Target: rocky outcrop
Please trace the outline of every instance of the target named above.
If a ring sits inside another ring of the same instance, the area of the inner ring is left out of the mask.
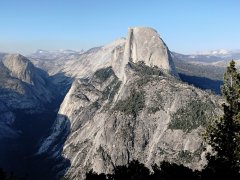
[[[219,108],[220,100],[215,96],[181,82],[173,76],[167,76],[162,69],[156,67],[152,68],[141,63],[133,63],[129,62],[125,68],[126,82],[123,87],[120,80],[115,74],[111,67],[98,70],[91,79],[80,80],[76,80],[64,100],[59,111],[59,116],[56,120],[52,133],[42,144],[38,153],[41,154],[47,153],[56,158],[63,156],[71,162],[69,168],[62,168],[61,173],[66,171],[66,176],[72,179],[84,179],[85,173],[92,169],[99,173],[101,172],[110,173],[115,166],[126,164],[132,160],[136,159],[150,167],[154,163],[158,163],[163,160],[175,162],[183,164],[192,168],[201,168],[205,161],[202,155],[204,144],[201,136],[207,119],[212,116],[221,112]],[[120,90],[122,93],[115,102],[115,97],[119,95]],[[65,167],[61,163],[57,166]]]
[[[126,164],[133,160],[138,160],[149,167],[153,164],[164,160],[183,164],[194,169],[200,169],[206,162],[203,155],[204,143],[201,135],[209,118],[221,113],[220,107],[221,101],[219,97],[183,83],[179,79],[167,47],[156,31],[150,28],[141,28],[130,28],[127,39],[121,39],[109,45],[93,49],[82,54],[79,60],[69,64],[63,71],[75,77],[82,77],[75,80],[61,105],[50,135],[41,144],[37,154],[54,158],[56,163],[54,170],[59,174],[64,175],[70,179],[84,179],[85,173],[92,169],[97,172],[111,173],[115,166]],[[70,161],[70,166],[65,165],[66,159]]]
[[[34,71],[33,68],[34,68],[32,63],[26,58],[23,56],[19,54],[9,54],[4,57],[2,63],[3,61],[3,65],[10,71],[11,75],[12,76],[17,78],[29,84],[34,84],[33,79],[32,80]]]
[[[49,80],[48,75],[43,71],[35,67],[28,59],[21,55],[17,54],[6,54],[0,62],[1,75],[0,82],[0,100],[6,103],[9,108],[16,109],[29,109],[33,110],[42,109],[44,104],[50,103],[54,97],[53,93],[54,87]]]
[[[147,65],[151,67],[156,66],[172,74],[177,75],[176,70],[175,72],[175,67],[171,58],[170,52],[168,48],[162,39],[161,39],[159,34],[154,29],[150,28],[140,27],[136,27],[138,28],[129,28],[128,37],[126,44],[125,54],[125,58],[129,59],[133,62],[135,63],[141,61],[142,61]]]
[[[167,73],[177,76],[177,73],[169,51],[166,45],[155,30],[151,28],[141,27],[137,27],[133,28],[129,28],[127,38],[124,47],[116,47],[113,52],[112,64],[111,64],[117,76],[125,83],[125,78],[124,71],[125,65],[129,63],[130,61],[135,63],[140,62],[144,62],[148,66],[152,67],[155,66],[162,69]]]

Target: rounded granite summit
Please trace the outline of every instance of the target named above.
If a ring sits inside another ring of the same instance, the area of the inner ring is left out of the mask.
[[[34,69],[34,67],[32,63],[25,57],[19,54],[7,54],[3,59],[3,63],[5,67],[9,70],[14,77],[18,78],[27,83],[31,84],[33,83],[32,76]]]
[[[157,31],[152,28],[146,27],[130,27],[128,30],[128,35],[126,39],[124,50],[117,48],[118,53],[114,50],[115,54],[112,59],[112,66],[117,76],[125,83],[125,77],[124,79],[125,74],[124,70],[126,65],[131,61],[134,63],[140,62],[140,61],[145,63],[145,65],[152,67],[156,66],[164,71],[168,74],[174,75],[174,76],[178,77],[170,52],[167,46],[161,38]],[[123,57],[116,56],[116,54],[120,55],[123,54]]]
[[[143,61],[146,65],[151,66],[156,66],[165,70],[171,74],[176,75],[177,75],[174,64],[171,57],[170,52],[167,46],[161,38],[157,31],[155,29],[147,27],[130,27],[128,31],[128,35],[127,44],[128,52],[127,52],[130,59],[134,62]]]

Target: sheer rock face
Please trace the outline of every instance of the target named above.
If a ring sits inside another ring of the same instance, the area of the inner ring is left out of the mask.
[[[124,82],[125,82],[124,68],[126,64],[130,61],[136,63],[140,61],[145,63],[146,65],[151,67],[155,66],[162,69],[166,72],[176,76],[178,76],[173,62],[169,51],[166,45],[155,30],[151,28],[141,27],[136,27],[134,28],[129,28],[127,38],[124,47],[117,47],[113,50],[112,54],[112,62],[111,66],[113,67],[114,71],[119,78]]]
[[[150,28],[141,27],[137,27],[135,28],[129,28],[128,36],[126,44],[125,53],[126,58],[131,60],[135,63],[141,61],[145,62],[145,64],[151,67],[156,66],[172,74],[177,75],[176,70],[175,72],[175,67],[171,58],[170,52],[168,48],[159,35],[154,29]]]
[[[204,122],[197,119],[189,123],[187,117],[194,117],[194,114],[198,113],[207,118],[208,117],[220,113],[219,106],[220,100],[215,96],[181,82],[173,76],[161,75],[147,75],[138,70],[134,69],[132,64],[127,64],[125,68],[126,81],[124,85],[120,85],[120,80],[111,68],[102,69],[96,72],[91,79],[85,80],[76,80],[69,91],[62,104],[51,135],[44,141],[39,150],[38,154],[47,153],[56,158],[63,156],[71,161],[71,166],[67,169],[62,161],[57,167],[61,167],[58,172],[66,172],[66,176],[72,179],[84,179],[85,173],[92,169],[99,173],[103,172],[110,173],[115,166],[126,164],[131,160],[136,159],[150,167],[154,163],[159,164],[160,161],[165,160],[184,164],[192,168],[201,168],[205,162],[201,157],[204,145],[201,135],[203,131]],[[178,118],[183,121],[179,124]],[[183,127],[185,123],[189,127]],[[120,90],[122,95],[118,96]],[[114,100],[117,95],[118,99]]]

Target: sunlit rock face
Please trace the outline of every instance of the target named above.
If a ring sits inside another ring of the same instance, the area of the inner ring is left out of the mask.
[[[175,71],[175,67],[172,61],[168,48],[164,42],[160,37],[160,36],[154,29],[150,28],[141,27],[138,27],[134,28],[129,28],[128,36],[126,44],[126,54],[130,60],[131,60],[136,63],[137,62],[141,61],[145,62],[146,65],[151,66],[151,67],[156,66],[165,70],[173,74],[177,74]]]
[[[221,113],[220,106],[221,100],[216,96],[186,84],[180,81],[176,72],[167,47],[154,29],[148,28],[130,28],[127,39],[123,40],[112,49],[109,55],[104,54],[104,57],[110,57],[105,61],[105,65],[95,71],[87,78],[76,79],[72,85],[61,106],[50,135],[44,140],[39,149],[38,154],[47,154],[54,158],[58,159],[59,174],[63,174],[70,179],[84,179],[86,173],[92,169],[97,172],[111,173],[114,167],[118,165],[123,165],[135,159],[145,164],[149,167],[155,163],[159,164],[162,160],[183,164],[194,169],[202,167],[206,162],[202,156],[204,145],[201,133],[204,131],[204,127],[207,119],[211,116]],[[64,166],[64,161],[60,161],[62,156],[70,161],[70,167]],[[101,53],[98,49],[96,53]]]
[[[144,62],[148,66],[152,67],[156,66],[156,67],[160,68],[166,72],[173,75],[178,76],[168,48],[162,39],[161,39],[159,34],[155,30],[151,28],[141,27],[137,27],[133,28],[129,28],[127,37],[126,42],[124,47],[118,47],[113,51],[112,66],[116,74],[120,79],[124,81],[124,68],[126,64],[130,61],[135,63],[140,62]]]

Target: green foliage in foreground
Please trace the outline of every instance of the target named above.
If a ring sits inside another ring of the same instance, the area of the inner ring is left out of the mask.
[[[237,70],[235,66],[235,62],[231,61],[224,75],[224,83],[222,87],[222,93],[226,100],[228,104],[223,104],[224,114],[222,117],[218,118],[210,124],[207,129],[206,136],[206,140],[209,145],[213,148],[214,155],[208,155],[209,163],[205,171],[216,171],[220,173],[223,171],[227,171],[230,174],[238,174],[240,170],[240,74]]]
[[[118,166],[114,167],[113,174],[98,174],[92,171],[92,170],[86,174],[86,180],[100,180],[98,179],[104,180],[106,179],[117,180],[162,180],[179,179],[190,180],[199,179],[199,175],[197,171],[194,172],[194,171],[182,165],[173,164],[166,162],[162,162],[159,168],[156,164],[152,166],[153,172],[149,172],[151,171],[143,164],[137,161],[133,161],[128,164],[129,165],[123,166]]]
[[[105,179],[112,180],[175,180],[179,179],[188,180],[216,180],[225,179],[234,180],[238,180],[240,179],[240,175],[238,174],[231,174],[225,170],[223,169],[224,170],[220,172],[208,171],[205,170],[201,171],[193,170],[187,167],[173,163],[166,162],[164,161],[160,163],[160,166],[157,166],[156,164],[152,166],[152,172],[143,164],[138,162],[134,160],[127,165],[119,166],[115,166],[112,174],[103,174],[105,173],[98,174],[94,172],[91,170],[90,172],[86,173],[86,180],[107,180]]]
[[[24,180],[28,179],[25,177],[21,177],[14,174],[13,172],[9,173],[5,172],[4,170],[0,168],[0,180]]]

